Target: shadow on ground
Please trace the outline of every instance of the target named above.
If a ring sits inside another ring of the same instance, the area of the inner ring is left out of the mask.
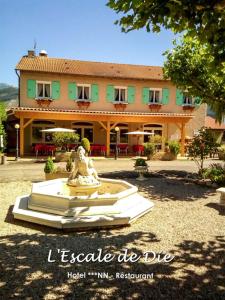
[[[225,293],[222,289],[224,285],[224,251],[225,241],[220,235],[207,243],[185,240],[170,251],[175,254],[175,259],[169,263],[157,263],[149,264],[143,260],[143,253],[140,249],[140,245],[150,251],[152,246],[159,242],[154,233],[144,232],[135,232],[124,235],[120,232],[101,231],[102,232],[74,233],[61,235],[51,234],[47,235],[41,234],[35,234],[29,235],[21,234],[2,236],[0,243],[1,250],[0,254],[1,270],[0,291],[1,299],[93,299],[206,299],[215,300],[224,299]],[[67,253],[69,259],[72,252],[76,255],[80,253],[86,254],[93,252],[97,254],[98,249],[102,249],[103,254],[110,253],[117,256],[124,248],[128,248],[130,253],[135,253],[142,258],[136,263],[125,262],[119,264],[116,258],[110,263],[92,262],[74,263],[60,262],[59,256],[56,255],[57,249],[66,249],[72,251]],[[88,276],[84,279],[67,279],[67,272],[106,272],[114,277],[102,279],[92,276]],[[154,274],[153,279],[142,279],[116,278],[116,273],[129,273]],[[57,262],[46,262],[50,248],[55,252],[53,257]]]
[[[147,198],[156,200],[161,201],[171,201],[169,200],[178,201],[196,201],[202,198],[206,198],[210,196],[215,195],[215,189],[205,186],[201,186],[190,182],[186,182],[182,180],[178,180],[185,178],[189,173],[182,171],[170,171],[150,172],[147,177],[145,181],[137,181],[137,173],[130,171],[117,171],[119,172],[102,173],[100,176],[107,178],[110,178],[126,180],[132,184],[138,186],[140,192],[144,193]],[[166,173],[169,177],[164,177]]]

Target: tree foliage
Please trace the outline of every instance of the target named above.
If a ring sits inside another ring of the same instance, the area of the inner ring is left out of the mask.
[[[198,35],[200,42],[210,44],[210,50],[218,62],[225,60],[225,1],[223,0],[152,0],[109,0],[107,5],[118,13],[122,13],[122,17],[115,22],[122,27],[122,30],[126,32],[137,29],[146,28],[147,31],[159,32],[161,26],[171,30],[176,33],[188,31],[189,36],[196,37]]]
[[[203,102],[207,103],[216,114],[217,119],[221,121],[225,112],[225,37],[225,0],[141,0],[109,0],[107,5],[118,13],[122,14],[121,18],[115,22],[122,27],[122,31],[127,32],[138,29],[144,28],[148,31],[159,32],[162,26],[167,29],[171,29],[175,33],[185,33],[183,40],[180,44],[175,44],[175,49],[171,52],[166,52],[167,61],[165,64],[165,77],[171,79],[173,83],[186,92],[191,96],[200,97]]]
[[[79,140],[79,135],[75,133],[71,132],[54,132],[52,136],[53,142],[56,146],[60,147],[64,147],[64,148],[68,149],[68,145],[74,143],[78,142]]]
[[[164,64],[164,76],[168,79],[170,78],[175,85],[192,96],[201,98],[203,102],[207,103],[216,114],[217,120],[221,121],[225,111],[225,65],[222,64],[215,67],[214,58],[210,51],[210,47],[206,44],[201,43],[198,38],[192,38],[188,36],[184,36],[180,43],[175,43],[175,48],[171,51],[167,51],[163,54],[166,56],[166,61]]]
[[[7,119],[7,117],[6,108],[4,103],[0,103],[0,124]]]
[[[194,136],[191,142],[188,146],[187,151],[188,149],[188,156],[194,160],[194,161],[197,165],[199,169],[199,175],[201,175],[202,176],[204,168],[204,162],[208,155],[214,151],[218,145],[214,142],[211,132],[207,130],[203,127],[199,131],[198,135]]]

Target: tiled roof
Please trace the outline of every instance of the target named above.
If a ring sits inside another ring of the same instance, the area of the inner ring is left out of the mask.
[[[176,113],[155,113],[135,112],[124,112],[114,111],[116,112],[110,111],[99,111],[79,110],[59,109],[41,108],[21,107],[13,107],[10,109],[14,112],[21,112],[19,111],[26,112],[43,112],[50,113],[48,112],[57,113],[61,112],[64,113],[70,113],[88,115],[111,115],[116,116],[114,115],[133,116],[157,116],[162,117],[160,116],[171,117],[183,117],[192,118],[193,116],[192,114]]]
[[[217,123],[215,119],[209,116],[206,116],[205,121],[205,127],[213,129],[216,129],[225,130],[225,124],[223,123],[221,124]]]
[[[99,62],[84,61],[65,59],[58,58],[40,57],[41,56],[30,57],[24,56],[17,65],[16,68],[17,70],[26,71],[45,72],[65,74],[78,75],[82,75],[102,77],[122,78],[126,78],[159,80],[163,80],[163,74],[162,67],[156,66],[133,65],[129,64],[122,64]]]

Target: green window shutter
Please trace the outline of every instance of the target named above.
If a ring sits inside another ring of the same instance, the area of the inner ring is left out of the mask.
[[[142,93],[142,101],[144,104],[148,104],[149,102],[149,94],[150,88],[143,88]]]
[[[75,82],[70,82],[68,85],[68,95],[70,100],[75,100],[77,97],[77,87]]]
[[[35,98],[36,96],[36,81],[34,80],[29,79],[28,81],[27,79],[27,97],[30,98]]]
[[[195,96],[194,101],[195,106],[197,106],[201,105],[201,98],[200,97],[196,97]]]
[[[162,91],[162,104],[168,104],[169,102],[169,89],[167,88],[163,88]]]
[[[52,84],[52,99],[54,100],[58,100],[60,97],[60,82],[58,81],[53,81]]]
[[[98,84],[92,84],[91,87],[91,99],[93,102],[97,102],[99,99],[99,89]]]
[[[177,89],[176,92],[176,104],[180,106],[183,105],[183,94],[181,90]]]
[[[131,86],[129,86],[128,89],[128,98],[127,99],[128,103],[132,104],[133,103],[135,102],[135,87]]]
[[[107,102],[113,102],[114,100],[114,86],[112,85],[107,85],[107,89],[106,96]]]

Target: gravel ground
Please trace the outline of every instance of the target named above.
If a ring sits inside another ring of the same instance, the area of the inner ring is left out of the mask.
[[[225,268],[224,264],[225,228],[225,211],[218,203],[220,198],[213,189],[183,182],[170,178],[164,178],[155,175],[149,178],[144,182],[137,182],[132,173],[119,172],[113,176],[123,178],[128,177],[128,181],[139,186],[139,191],[146,197],[152,200],[155,205],[152,211],[138,220],[132,226],[108,230],[84,232],[76,232],[68,233],[13,219],[11,211],[17,195],[30,193],[32,183],[28,181],[23,181],[0,183],[0,198],[1,202],[0,221],[0,299],[132,299],[225,299]],[[47,258],[50,248],[55,252],[64,248],[70,250],[76,254],[93,252],[97,253],[98,249],[102,249],[104,253],[119,255],[126,247],[129,252],[138,254],[142,257],[135,263],[127,262],[120,263],[115,260],[108,263],[93,262],[71,263],[60,262],[58,255],[55,263],[48,263]],[[169,263],[155,261],[151,263],[144,261],[143,256],[144,251],[153,251],[157,253],[166,252],[176,257]],[[73,279],[67,278],[67,272],[107,272],[114,277],[102,279],[95,276]],[[153,278],[145,279],[115,278],[117,273],[153,274]]]

